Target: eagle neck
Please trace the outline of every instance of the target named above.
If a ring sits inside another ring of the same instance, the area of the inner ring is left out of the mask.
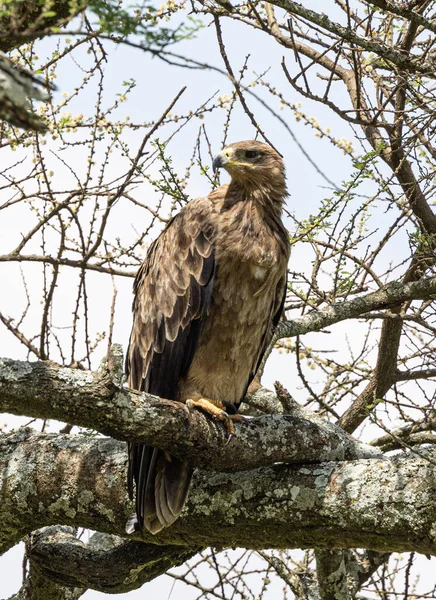
[[[280,218],[287,193],[285,182],[264,182],[231,179],[225,198],[225,204],[229,207],[239,202],[252,203],[258,207],[264,214]]]

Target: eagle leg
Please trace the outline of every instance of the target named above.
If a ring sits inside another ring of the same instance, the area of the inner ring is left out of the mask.
[[[224,404],[220,401],[199,396],[195,398],[189,398],[186,400],[186,404],[189,409],[198,408],[220,421],[225,425],[228,437],[226,443],[227,445],[236,434],[234,425],[234,421],[241,422],[239,415],[230,415],[226,412]]]

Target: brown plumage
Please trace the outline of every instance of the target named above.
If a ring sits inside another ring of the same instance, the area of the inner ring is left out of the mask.
[[[286,194],[284,166],[279,154],[269,146],[256,140],[228,145],[214,160],[214,169],[224,167],[232,177],[230,184],[220,186],[206,197],[191,201],[173,218],[150,248],[136,278],[134,287],[133,324],[126,364],[129,386],[165,398],[205,407],[203,399],[210,399],[211,412],[236,412],[256,371],[282,312],[286,289],[286,271],[289,254],[288,235],[281,221],[282,207]],[[129,444],[129,493],[133,499],[133,481],[136,486],[136,513],[128,522],[127,531],[131,532],[144,526],[153,534],[172,524],[180,514],[188,491],[193,469],[187,460],[178,459],[161,450],[136,444]]]

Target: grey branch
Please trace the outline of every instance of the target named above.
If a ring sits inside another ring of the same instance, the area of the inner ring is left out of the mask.
[[[78,600],[87,591],[82,588],[76,588],[66,587],[52,578],[42,569],[36,564],[32,562],[29,565],[29,570],[26,578],[20,590],[8,600]]]
[[[414,10],[410,8],[405,4],[400,3],[389,0],[370,0],[370,4],[387,12],[389,12],[395,15],[416,23],[425,29],[436,33],[436,25]]]
[[[348,587],[347,574],[347,570],[344,551],[339,549],[329,549],[327,550],[315,550],[316,568],[319,590],[319,594],[320,600],[349,600],[350,598]]]
[[[292,337],[315,331],[319,331],[326,327],[347,319],[356,318],[376,309],[392,307],[409,300],[422,300],[431,298],[436,295],[436,277],[428,277],[409,283],[393,282],[374,292],[340,303],[335,304],[323,310],[315,310],[302,317],[289,321],[280,322],[275,335],[275,340],[286,337]]]
[[[379,40],[374,40],[368,37],[359,36],[354,30],[343,26],[329,19],[326,14],[316,12],[307,8],[300,4],[291,0],[271,0],[270,3],[285,10],[290,14],[296,15],[310,22],[335,35],[340,39],[356,45],[361,48],[369,52],[373,52],[382,58],[392,63],[401,69],[415,73],[420,73],[432,78],[434,77],[435,66],[434,62],[422,60],[420,57],[412,58]]]
[[[188,547],[177,545],[158,545],[126,540],[112,535],[96,533],[92,536],[87,544],[75,537],[73,528],[64,526],[50,526],[32,533],[28,555],[31,564],[36,566],[51,580],[75,588],[90,588],[112,594],[129,591],[140,588],[143,584],[167,572],[170,568],[179,566],[203,548],[197,547]],[[73,562],[74,569],[70,568]]]
[[[115,345],[110,364],[95,372],[60,367],[49,362],[27,362],[0,359],[0,412],[37,418],[54,419],[92,429],[120,440],[138,442],[159,447],[181,457],[189,457],[196,466],[212,470],[229,471],[241,471],[280,462],[323,462],[329,460],[348,460],[380,456],[380,450],[357,441],[339,427],[311,414],[296,410],[289,415],[268,415],[251,419],[239,426],[236,437],[226,446],[227,435],[221,423],[214,421],[195,410],[191,413],[183,403],[166,400],[120,387],[122,355],[120,348]]]
[[[42,101],[46,101],[50,98],[47,89],[53,89],[53,86],[29,70],[15,64],[7,56],[0,52],[0,118],[7,121],[15,126],[26,129],[31,129],[37,131],[47,131],[47,126],[41,118],[31,110],[29,100],[30,98]]]
[[[371,445],[381,448],[383,452],[387,452],[398,449],[403,449],[410,446],[426,444],[436,444],[436,435],[431,432],[436,431],[436,420],[432,418],[407,424],[397,429],[392,430],[387,434],[371,441]]]
[[[319,600],[343,600],[354,599],[362,586],[381,565],[389,560],[390,553],[382,553],[369,550],[359,551],[355,550],[331,549],[324,550],[316,549],[315,553],[316,561],[316,574],[318,582],[318,590]]]
[[[364,551],[333,549],[324,550],[316,549],[315,553],[316,561],[316,572],[318,583],[320,600],[350,600],[355,598],[362,586],[381,565],[389,560],[390,553],[383,553],[365,550]]]
[[[314,572],[310,567],[305,568],[289,569],[285,561],[282,560],[270,553],[258,551],[258,554],[273,568],[276,573],[292,591],[296,600],[320,600],[318,586]]]
[[[346,550],[345,555],[349,590],[352,598],[354,598],[361,588],[380,566],[388,561],[391,553],[382,553],[369,550],[360,551],[354,550]]]
[[[250,549],[281,548],[348,548],[363,547],[380,552],[407,551],[436,554],[434,519],[436,511],[436,467],[434,461],[414,456],[402,455],[393,458],[298,465],[281,464],[241,473],[214,473],[196,470],[188,502],[178,522],[155,537],[145,533],[142,542],[162,545],[175,544],[193,549],[204,546],[227,547],[241,546]],[[0,545],[4,551],[36,528],[57,524],[85,527],[123,537],[126,519],[133,507],[127,498],[125,485],[126,455],[125,445],[114,440],[55,434],[38,434],[22,429],[15,433],[2,436],[0,446],[0,523]],[[85,573],[80,577],[85,584]]]

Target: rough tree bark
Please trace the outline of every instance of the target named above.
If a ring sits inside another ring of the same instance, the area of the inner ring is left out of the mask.
[[[166,400],[120,387],[120,371],[113,371],[122,364],[121,347],[115,346],[109,364],[94,372],[65,368],[46,362],[28,362],[0,359],[0,411],[32,417],[62,420],[70,424],[80,425],[110,435],[115,439],[155,445],[177,456],[188,456],[196,465],[210,470],[239,471],[280,462],[322,461],[329,460],[348,460],[380,456],[379,450],[361,443],[345,433],[341,428],[295,406],[292,414],[265,416],[250,420],[238,429],[238,435],[227,445],[225,431],[221,424],[210,420],[197,411],[190,412],[184,404]],[[254,401],[263,395],[266,391],[258,390]]]
[[[0,51],[7,52],[25,43],[31,41],[39,37],[43,37],[51,32],[52,27],[58,28],[66,24],[86,7],[87,2],[80,0],[50,0],[39,2],[25,2],[15,1],[7,3],[7,8],[0,19]]]
[[[435,554],[436,470],[435,456],[406,454],[391,458],[382,457],[379,450],[360,443],[337,427],[287,402],[288,415],[267,415],[252,419],[238,430],[238,437],[227,446],[221,426],[197,412],[189,413],[184,406],[121,388],[121,348],[115,346],[110,357],[96,373],[65,368],[49,363],[2,360],[0,364],[0,409],[30,416],[67,419],[70,424],[86,425],[117,439],[59,434],[38,434],[25,428],[3,435],[0,441],[0,523],[0,547],[3,552],[33,531],[28,553],[36,577],[48,577],[55,585],[52,597],[68,600],[65,585],[79,591],[88,588],[117,592],[134,589],[208,546],[254,548],[311,548],[326,549],[363,547],[378,552],[415,550],[426,554]],[[123,438],[148,443],[152,440],[173,453],[187,455],[201,468],[196,472],[189,499],[180,521],[155,537],[148,535],[123,541],[125,521],[134,508],[126,495],[126,449]],[[76,539],[72,529],[58,526],[85,527],[102,532],[87,545]],[[277,410],[281,399],[261,388],[252,399],[254,405],[260,405],[262,396]],[[24,589],[17,598],[26,598]]]
[[[78,587],[125,590],[141,584],[150,573],[153,577],[202,547],[289,548],[344,548],[363,547],[380,552],[414,550],[428,554],[435,554],[436,468],[433,454],[427,458],[407,455],[397,457],[294,465],[281,464],[237,473],[196,472],[188,502],[180,520],[172,527],[155,537],[145,534],[139,546],[144,545],[133,564],[128,560],[133,542],[121,543],[116,552],[89,548],[71,536],[57,541],[55,537],[34,546],[38,564],[45,567],[57,581]],[[42,527],[57,524],[85,527],[122,537],[126,519],[132,510],[125,488],[126,453],[124,444],[111,439],[51,434],[38,434],[23,429],[4,436],[0,447],[1,497],[0,517],[2,524],[0,547],[5,550],[31,532]],[[72,570],[64,557],[71,549],[77,567]],[[136,569],[142,570],[141,580],[134,579],[131,572]],[[168,553],[168,545],[178,551]],[[125,565],[114,571],[114,564]],[[164,561],[161,571],[157,562]]]

